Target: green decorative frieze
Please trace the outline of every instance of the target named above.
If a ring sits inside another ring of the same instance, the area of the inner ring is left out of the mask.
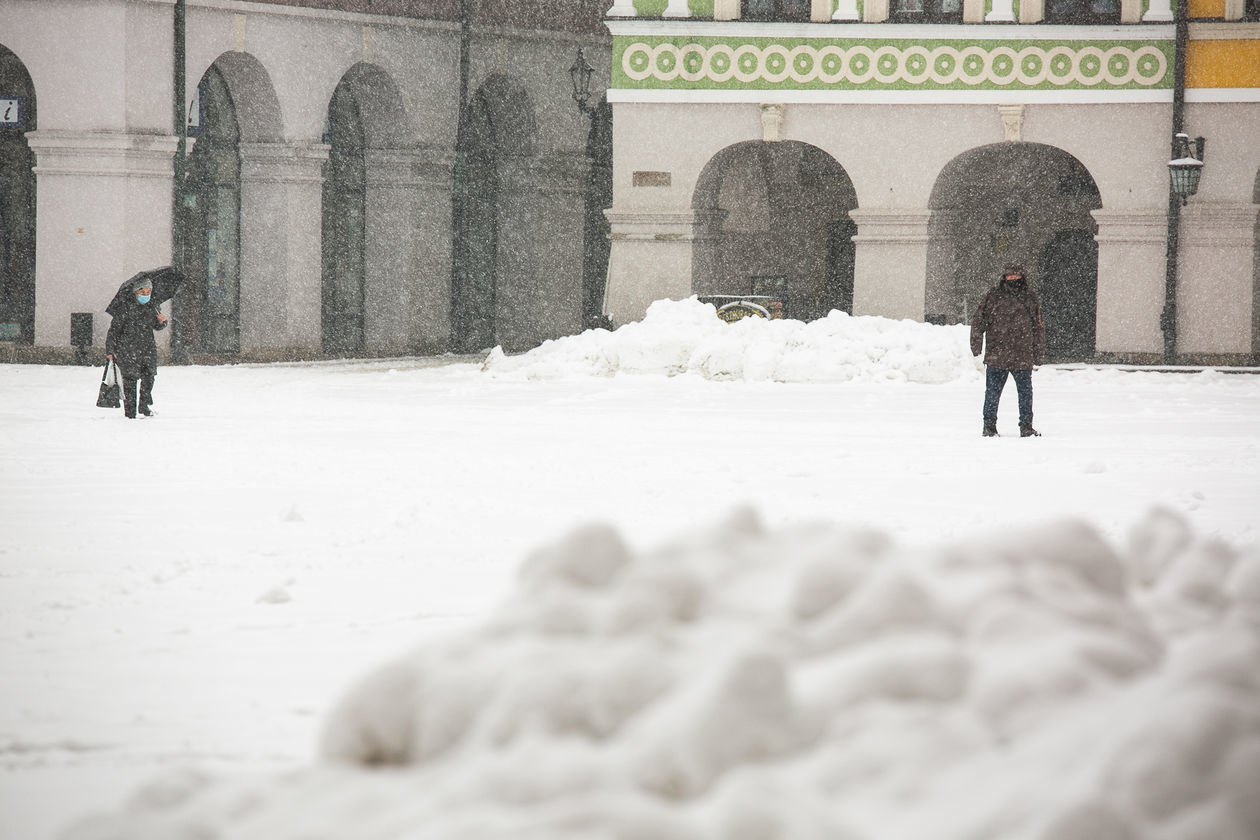
[[[703,90],[1154,90],[1172,87],[1173,44],[1166,40],[983,40],[799,39],[621,36],[614,38],[613,87],[628,89]]]

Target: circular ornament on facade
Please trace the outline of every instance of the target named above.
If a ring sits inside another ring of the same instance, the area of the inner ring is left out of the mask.
[[[1154,46],[1148,45],[1140,48],[1134,53],[1134,65],[1135,81],[1143,85],[1151,85],[1158,84],[1167,71],[1167,60],[1163,52]]]
[[[624,73],[631,79],[635,81],[643,81],[652,75],[653,54],[651,48],[647,44],[637,43],[629,46],[623,54],[622,67]]]
[[[859,85],[869,81],[874,74],[874,62],[873,53],[870,48],[862,45],[857,45],[850,49],[847,56],[848,75],[851,82]]]
[[[875,80],[882,84],[892,84],[898,81],[901,75],[901,64],[902,58],[900,50],[892,46],[882,46],[876,50],[874,54]]]
[[[707,54],[708,78],[714,82],[719,83],[727,82],[733,76],[735,67],[734,50],[727,44],[717,44],[708,49]]]
[[[1018,79],[1021,84],[1029,86],[1039,85],[1045,81],[1047,74],[1048,62],[1046,52],[1041,47],[1025,47],[1019,51],[1017,59],[1019,68]]]
[[[707,72],[707,53],[703,47],[697,44],[688,44],[682,50],[680,64],[680,76],[685,80],[692,83],[697,82],[704,78]]]
[[[835,45],[827,45],[818,51],[818,78],[823,82],[829,84],[835,84],[843,79],[845,72],[845,52]]]
[[[770,45],[761,53],[761,63],[764,67],[763,78],[770,83],[777,84],[786,80],[791,72],[792,68],[792,60],[786,48],[781,45]]]
[[[1109,84],[1117,86],[1127,85],[1134,80],[1134,64],[1132,51],[1125,47],[1119,47],[1110,48],[1105,54],[1105,78]]]
[[[678,77],[679,69],[679,58],[677,48],[672,44],[659,44],[653,51],[652,58],[652,64],[655,70],[654,74],[655,78],[661,81],[671,81]]]
[[[965,83],[971,85],[981,84],[988,80],[989,74],[989,62],[990,56],[982,48],[975,46],[969,46],[962,50],[960,56],[960,65],[959,78]]]
[[[811,47],[806,45],[799,45],[790,52],[791,79],[798,84],[808,84],[817,78],[819,71],[819,53]]]
[[[905,81],[913,85],[921,85],[929,79],[933,65],[932,55],[925,47],[914,45],[905,49],[902,54],[903,58],[902,76]]]
[[[1057,46],[1050,49],[1046,55],[1047,79],[1054,84],[1062,86],[1075,82],[1075,55],[1070,48],[1063,46]]]
[[[934,83],[944,85],[953,83],[958,78],[959,54],[955,48],[948,46],[938,46],[931,52],[931,79]]]
[[[1010,47],[1000,46],[991,50],[989,61],[990,69],[989,80],[1000,85],[1008,85],[1017,79],[1017,71],[1020,65],[1016,52]]]
[[[735,77],[739,82],[750,83],[758,80],[761,75],[762,67],[762,60],[760,51],[756,46],[745,44],[735,49],[734,58]]]
[[[1095,85],[1104,80],[1103,70],[1105,63],[1104,51],[1096,47],[1085,47],[1078,52],[1076,63],[1077,68],[1076,81],[1086,85]]]

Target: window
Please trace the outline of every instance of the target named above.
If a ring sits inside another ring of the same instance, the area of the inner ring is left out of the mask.
[[[920,22],[933,23],[957,23],[962,21],[962,0],[891,0],[889,19],[894,22],[916,23]]]
[[[1120,20],[1120,0],[1046,0],[1046,22],[1053,24],[1118,24]]]
[[[742,0],[741,17],[749,20],[772,21],[810,21],[811,0]]]

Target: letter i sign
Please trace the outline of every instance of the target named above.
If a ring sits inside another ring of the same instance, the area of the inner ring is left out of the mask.
[[[0,98],[0,125],[9,126],[21,125],[21,98],[9,97],[7,98]]]

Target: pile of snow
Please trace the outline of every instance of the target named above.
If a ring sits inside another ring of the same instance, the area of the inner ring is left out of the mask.
[[[346,696],[327,723],[319,767],[248,781],[177,772],[140,791],[122,813],[89,819],[67,833],[68,840],[228,837],[239,840],[512,838],[516,840],[906,840],[1255,840],[1260,824],[1260,553],[1197,537],[1180,515],[1157,508],[1134,526],[1124,548],[1113,547],[1088,524],[1072,521],[983,536],[929,550],[899,547],[886,534],[821,524],[766,531],[749,511],[651,552],[635,553],[606,526],[587,526],[527,558],[513,595],[479,628],[425,646],[368,676]]]
[[[827,317],[810,323],[749,317],[728,324],[717,317],[715,307],[692,298],[680,301],[663,300],[652,303],[642,321],[627,324],[612,332],[600,329],[548,342],[521,356],[509,357],[496,347],[486,359],[483,369],[490,373],[545,379],[579,376],[611,376],[621,372],[672,375],[691,372],[709,379],[792,382],[899,381],[942,383],[976,376],[981,367],[970,353],[968,326],[940,326],[832,311]]]

